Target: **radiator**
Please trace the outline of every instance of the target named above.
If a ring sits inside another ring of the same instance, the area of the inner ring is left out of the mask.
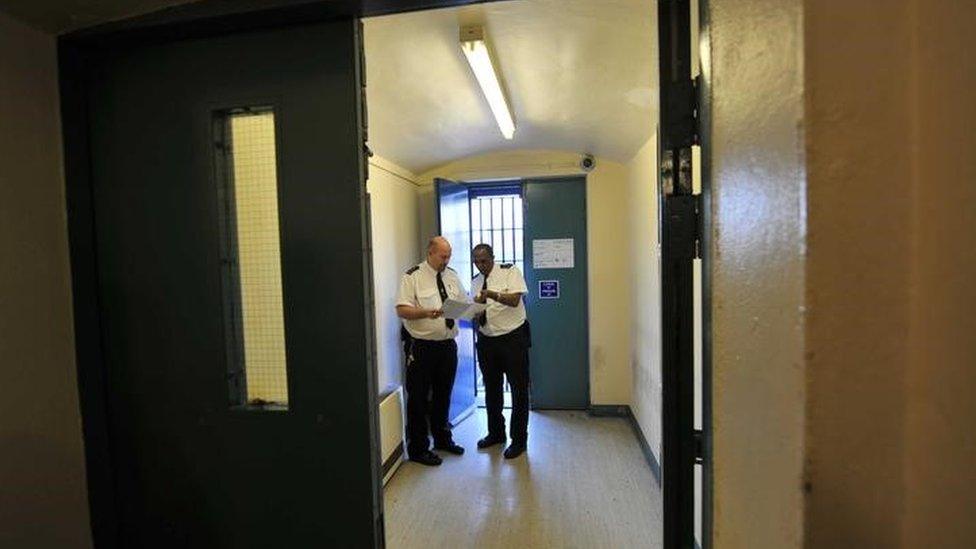
[[[379,415],[381,450],[383,466],[383,483],[387,483],[402,462],[404,451],[404,403],[402,386],[397,388],[381,396],[379,407]]]

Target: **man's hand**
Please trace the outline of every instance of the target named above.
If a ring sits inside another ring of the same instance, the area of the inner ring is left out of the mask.
[[[396,307],[397,315],[401,318],[410,320],[427,319],[434,319],[442,317],[444,312],[440,309],[428,309],[407,305],[397,305]]]
[[[522,299],[522,293],[506,293],[490,290],[483,290],[479,296],[483,301],[474,300],[480,303],[484,303],[487,298],[510,307],[517,307]]]
[[[474,299],[474,302],[481,304],[486,303],[488,296],[487,297],[488,291],[483,289],[479,293]]]

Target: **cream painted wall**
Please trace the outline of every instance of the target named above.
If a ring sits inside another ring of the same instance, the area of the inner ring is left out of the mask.
[[[804,392],[805,388],[804,327],[804,273],[806,197],[803,121],[803,10],[799,0],[710,0],[710,51],[702,51],[703,73],[712,85],[711,155],[712,231],[710,276],[712,284],[713,455],[714,459],[713,542],[719,548],[784,548],[800,546],[803,536]],[[856,59],[848,50],[846,58]]]
[[[805,37],[809,229],[807,277],[808,322],[807,327],[807,480],[810,488],[807,498],[806,543],[812,547],[839,547],[861,545],[902,547],[900,524],[907,506],[902,479],[904,460],[905,381],[909,362],[912,259],[913,116],[909,108],[912,100],[912,32],[911,1],[859,1],[843,7],[805,0]]]
[[[976,104],[972,100],[976,71],[971,54],[976,43],[971,27],[976,18],[976,6],[973,2],[904,0],[836,4],[806,0],[807,153],[809,170],[808,353],[808,479],[806,544],[811,547],[976,547],[976,476],[971,465],[976,457],[976,435],[972,423],[976,415],[976,347],[972,317],[976,302],[972,281],[976,268]]]
[[[662,372],[661,367],[661,302],[660,253],[658,236],[657,159],[657,141],[652,137],[627,164],[627,195],[630,244],[629,251],[631,279],[630,283],[632,300],[631,357],[633,376],[633,412],[656,459],[661,463]]]
[[[630,404],[632,382],[630,321],[631,315],[629,246],[627,212],[627,171],[624,165],[598,158],[596,169],[586,177],[589,289],[590,366],[591,404]],[[579,153],[552,151],[506,151],[463,159],[434,169],[420,176],[427,186],[422,196],[422,239],[431,236],[436,227],[436,219],[433,214],[432,180],[435,176],[458,180],[478,180],[579,174]]]
[[[403,271],[422,260],[418,237],[418,193],[420,189],[417,176],[381,157],[375,156],[371,159],[367,189],[370,195],[377,352],[377,385],[382,393],[402,383],[402,366],[400,338],[400,322],[395,312],[395,301]]]
[[[914,248],[917,252],[911,284],[913,292],[911,366],[907,374],[905,488],[907,516],[902,530],[905,547],[976,547],[976,475],[972,466],[976,458],[976,431],[971,424],[976,417],[976,341],[973,314],[976,309],[976,288],[972,282],[976,271],[976,101],[972,100],[976,84],[976,63],[973,59],[976,42],[971,26],[976,20],[976,2],[948,0],[915,0],[915,78],[913,94],[917,132],[914,191],[904,199],[913,203]]]
[[[75,365],[65,202],[62,170],[55,39],[0,14],[0,386],[3,392],[0,409],[0,547],[91,547],[81,421]]]

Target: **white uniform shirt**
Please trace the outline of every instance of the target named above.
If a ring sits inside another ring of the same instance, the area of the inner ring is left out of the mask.
[[[425,261],[406,272],[402,278],[396,304],[413,306],[428,309],[439,309],[443,306],[436,279],[437,272]],[[447,328],[446,320],[442,317],[434,319],[426,318],[412,320],[404,319],[403,324],[413,338],[426,340],[445,340],[455,338],[458,333],[457,320],[452,328]],[[442,273],[442,280],[449,298],[463,301],[466,293],[455,271],[448,267]]]
[[[483,327],[475,320],[475,324],[479,326],[479,331],[486,336],[493,337],[507,334],[520,327],[526,321],[525,302],[521,299],[516,307],[511,307],[489,298],[487,302],[487,322]],[[501,265],[496,262],[488,276],[488,290],[504,293],[527,293],[527,287],[522,274],[517,267],[509,264]],[[472,295],[477,296],[480,292],[484,283],[484,276],[480,273],[472,280]]]

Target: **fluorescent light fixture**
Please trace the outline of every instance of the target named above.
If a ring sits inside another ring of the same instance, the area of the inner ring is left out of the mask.
[[[496,69],[484,36],[483,27],[463,27],[460,36],[461,47],[495,118],[501,132],[506,139],[512,139],[515,131],[515,126],[511,111],[501,87]]]

